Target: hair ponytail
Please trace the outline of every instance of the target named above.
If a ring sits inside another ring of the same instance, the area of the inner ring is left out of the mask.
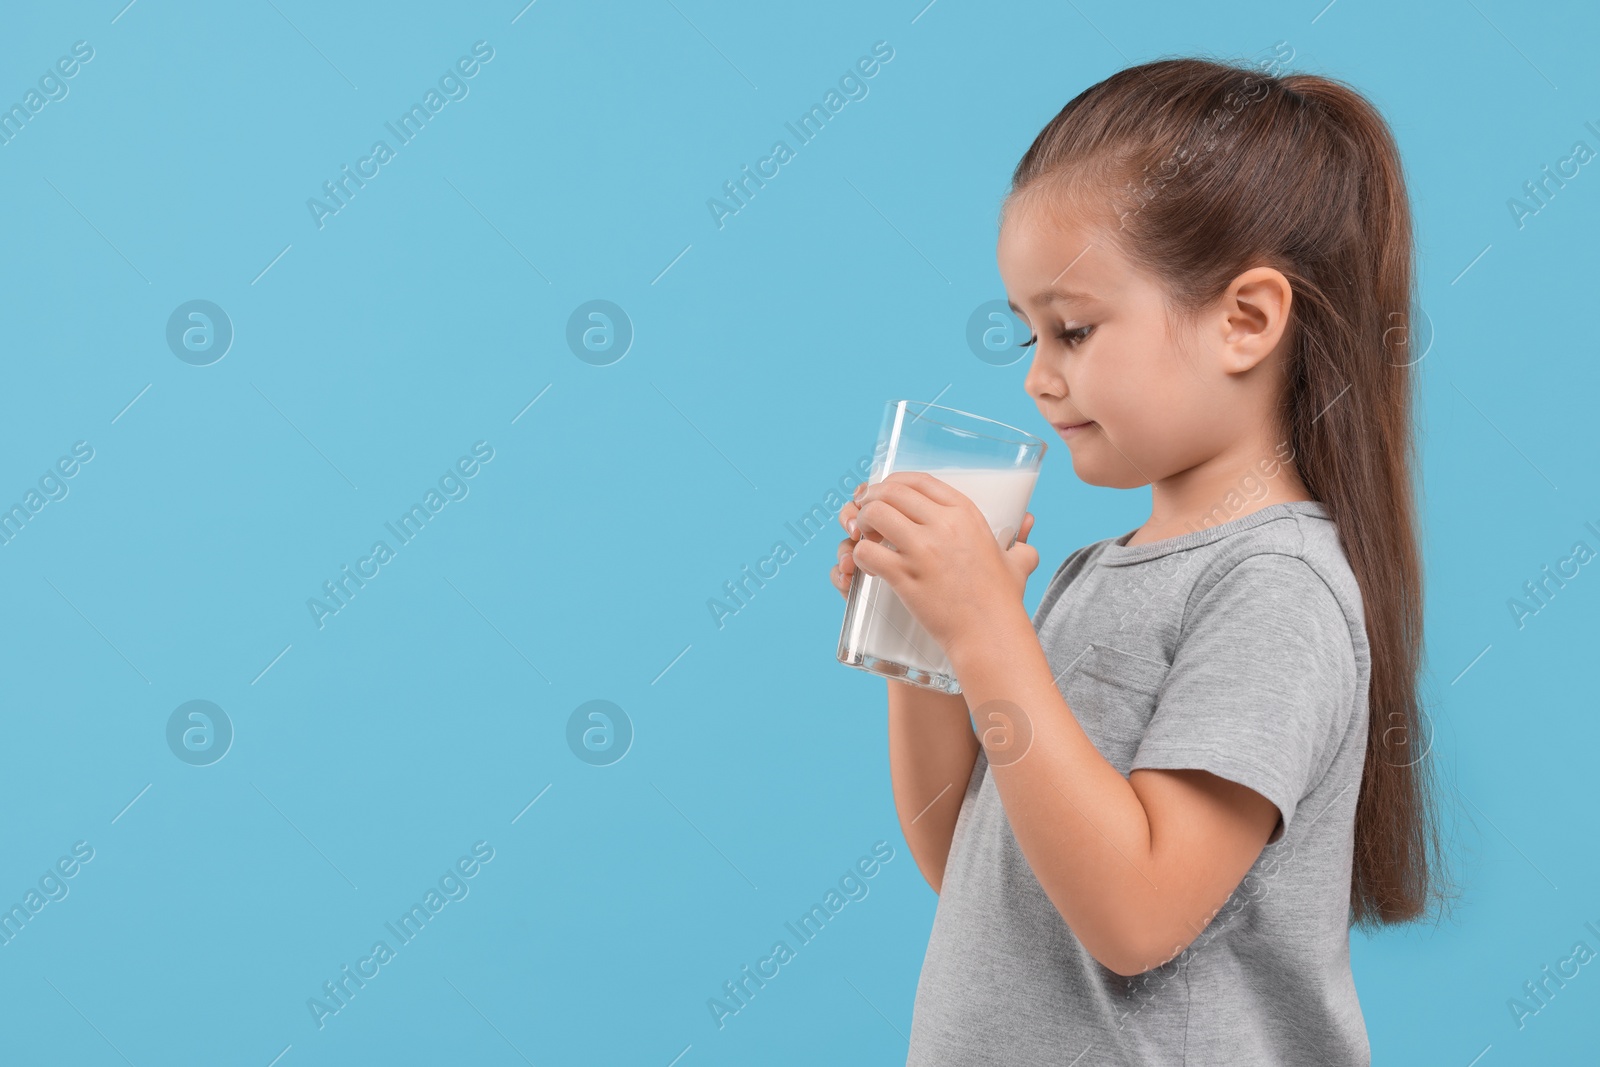
[[[1352,920],[1363,927],[1414,920],[1427,910],[1440,885],[1438,831],[1417,686],[1422,654],[1422,580],[1413,491],[1412,327],[1415,299],[1411,216],[1398,148],[1382,116],[1359,92],[1337,80],[1309,74],[1279,75],[1200,59],[1169,59],[1124,69],[1078,95],[1042,131],[1017,166],[1008,203],[1019,199],[1107,206],[1106,222],[1129,261],[1165,282],[1178,315],[1191,315],[1221,295],[1234,277],[1254,264],[1270,264],[1284,273],[1294,291],[1281,423],[1304,486],[1332,517],[1361,592],[1371,657],[1368,744],[1357,807],[1351,893]]]

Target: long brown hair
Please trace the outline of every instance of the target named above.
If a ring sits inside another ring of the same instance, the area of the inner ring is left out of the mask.
[[[1291,283],[1290,340],[1280,418],[1301,480],[1334,521],[1362,595],[1370,655],[1369,732],[1356,815],[1351,901],[1351,922],[1365,928],[1415,920],[1439,897],[1442,870],[1430,759],[1426,758],[1418,685],[1422,639],[1422,580],[1413,492],[1414,279],[1411,217],[1398,148],[1382,115],[1357,90],[1334,78],[1178,57],[1126,68],[1078,94],[1047,124],[1016,167],[1006,203],[1099,205],[1119,250],[1167,289],[1175,316],[1187,319],[1221,295],[1240,272],[1258,264],[1278,268]]]

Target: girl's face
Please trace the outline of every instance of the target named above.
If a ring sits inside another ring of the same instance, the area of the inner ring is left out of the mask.
[[[1072,214],[1060,222],[1027,201],[1009,204],[996,249],[999,268],[1012,307],[1037,340],[1024,388],[1067,443],[1076,474],[1088,484],[1119,488],[1136,488],[1190,469],[1228,449],[1227,427],[1236,426],[1240,396],[1230,393],[1227,380],[1200,336],[1175,337],[1169,325],[1165,294],[1153,280],[1137,272],[1119,252],[1107,232]]]

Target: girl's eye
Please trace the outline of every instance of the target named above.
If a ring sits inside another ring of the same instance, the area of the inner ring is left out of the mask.
[[[1093,326],[1085,326],[1057,335],[1069,347],[1075,348],[1085,341],[1094,328]],[[1037,343],[1037,335],[1030,337],[1027,341],[1022,343],[1020,347],[1029,347]]]

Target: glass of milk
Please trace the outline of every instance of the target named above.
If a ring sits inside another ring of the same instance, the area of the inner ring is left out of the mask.
[[[899,471],[926,471],[971,499],[981,512],[1000,545],[1007,549],[1016,541],[1047,445],[1044,441],[1017,428],[951,408],[902,399],[887,403],[876,446],[869,485]],[[919,625],[886,581],[857,569],[849,593],[836,657],[844,664],[919,686],[958,695],[961,691],[950,661],[934,639]]]

